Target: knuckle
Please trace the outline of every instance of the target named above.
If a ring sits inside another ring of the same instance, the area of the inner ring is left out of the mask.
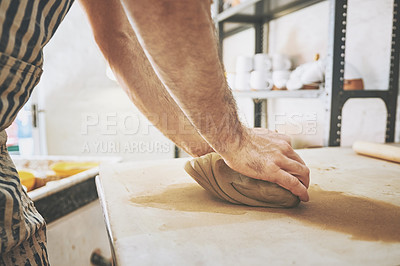
[[[300,181],[296,178],[290,177],[288,177],[286,181],[287,185],[292,188],[294,188],[298,186],[299,182]]]
[[[279,166],[278,167],[276,163],[272,163],[274,164],[271,164],[269,168],[272,174],[273,172],[274,176],[281,170]]]
[[[290,152],[291,150],[292,152],[292,148],[286,141],[282,141],[281,146],[282,151],[286,153]]]
[[[310,175],[310,169],[309,168],[305,166],[304,169],[305,167],[304,171],[307,177]]]
[[[269,182],[278,183],[280,183],[281,179],[279,175],[280,168],[275,165],[271,165],[270,169],[270,173],[267,178]]]
[[[281,160],[281,157],[282,153],[280,149],[276,148],[277,149],[273,149],[272,152],[271,161],[275,163],[276,163],[276,162]]]
[[[277,151],[275,156],[274,156],[273,160],[272,160],[276,167],[278,167],[280,170],[280,166],[279,168],[278,166],[282,165],[285,160],[285,156],[281,153],[283,152]]]

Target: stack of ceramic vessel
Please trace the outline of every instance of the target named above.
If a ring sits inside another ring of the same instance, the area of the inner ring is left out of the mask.
[[[274,54],[272,57],[272,68],[273,72],[272,73],[273,89],[279,89],[277,90],[286,89],[286,84],[288,81],[290,77],[291,71],[290,72],[291,66],[292,66],[291,61],[288,56],[281,54]]]
[[[255,54],[253,57],[253,70],[250,75],[250,89],[253,90],[268,90],[272,89],[273,85],[272,76],[271,68],[272,70],[272,62],[271,58],[268,54],[260,53],[259,54]]]
[[[253,69],[253,57],[249,56],[238,56],[236,62],[236,72],[235,79],[233,87],[233,89],[242,91],[245,90],[250,90],[250,78],[251,72]]]

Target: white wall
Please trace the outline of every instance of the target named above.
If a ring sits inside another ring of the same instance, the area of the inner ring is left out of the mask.
[[[389,60],[390,51],[391,23],[393,0],[348,0],[348,21],[346,47],[346,60],[352,63],[361,73],[367,90],[376,89],[385,90],[388,86]],[[329,2],[325,1],[270,22],[269,43],[269,53],[283,53],[290,56],[295,66],[313,60],[314,55],[318,53],[323,57],[327,55],[329,20]],[[279,100],[268,100],[269,128],[276,128],[282,132],[292,135],[296,147],[314,146],[323,145],[324,127],[324,105],[317,99],[277,99]],[[358,99],[348,101],[345,105],[343,111],[342,136],[342,146],[348,146],[358,139],[384,142],[386,115],[386,107],[380,99]],[[242,37],[239,41],[238,36],[228,38],[224,44],[224,61],[227,70],[234,69],[234,57],[240,52],[247,54],[254,51],[252,32],[242,33]],[[300,123],[303,129],[307,128],[307,117],[316,114],[316,131],[300,134],[294,124]],[[251,104],[239,104],[242,113],[246,114],[249,120],[253,108]],[[397,116],[396,142],[400,140],[400,117]],[[287,119],[285,125],[280,125],[285,117]],[[274,121],[278,121],[279,125],[275,125]]]
[[[38,88],[44,103],[48,153],[52,155],[98,155],[110,156],[115,155],[134,160],[146,160],[173,157],[173,145],[141,115],[122,90],[117,84],[106,77],[106,64],[95,42],[88,22],[82,9],[79,4],[75,3],[53,38],[44,50],[44,72]],[[93,126],[86,126],[93,123]]]

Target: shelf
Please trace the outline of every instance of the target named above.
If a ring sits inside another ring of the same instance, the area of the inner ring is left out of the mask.
[[[316,90],[298,90],[292,91],[284,90],[280,90],[248,91],[240,91],[234,90],[232,94],[236,97],[245,98],[259,99],[280,98],[318,98],[324,93],[324,89],[321,85],[321,88]],[[380,98],[389,97],[390,95],[389,91],[385,90],[356,90],[354,91],[342,91],[338,94],[346,98]]]
[[[283,90],[278,90],[270,91],[272,90],[258,91],[233,91],[233,95],[236,97],[241,98],[264,99],[277,98],[319,98],[323,93],[323,89],[319,89],[317,90],[297,90],[293,91]]]
[[[255,4],[260,2],[263,0],[248,0],[236,6],[227,9],[220,13],[216,16],[215,21],[220,22],[225,21],[231,18],[236,15],[254,15],[255,13]]]
[[[330,12],[329,20],[328,65],[326,76],[326,86],[316,90],[282,91],[234,91],[233,95],[237,97],[254,99],[254,125],[257,127],[261,126],[262,101],[256,101],[271,98],[322,98],[325,105],[326,119],[328,123],[324,141],[325,145],[334,146],[340,145],[342,108],[347,100],[353,98],[381,98],[385,104],[388,112],[386,124],[385,142],[394,142],[397,104],[399,89],[399,78],[400,72],[399,68],[400,42],[400,27],[397,26],[400,12],[400,0],[394,0],[393,9],[391,48],[389,83],[388,90],[348,91],[343,91],[344,67],[344,58],[346,47],[346,35],[348,7],[348,0],[329,0]],[[221,51],[223,51],[223,39],[250,28],[254,28],[255,44],[255,53],[264,52],[265,32],[264,25],[275,19],[307,7],[328,0],[242,0],[242,3],[217,14],[214,18],[218,31]],[[214,7],[215,13],[223,0],[216,0]]]
[[[272,20],[283,16],[320,2],[327,1],[325,0],[247,0],[236,6],[230,8],[216,15],[214,18],[215,23],[219,24],[220,38],[226,38],[235,34],[253,27],[256,24],[262,25]]]
[[[296,11],[314,4],[321,2],[326,0],[248,0],[234,7],[229,8],[226,10],[218,14],[215,19],[216,22],[231,22],[254,23],[262,21],[264,23],[269,21]]]

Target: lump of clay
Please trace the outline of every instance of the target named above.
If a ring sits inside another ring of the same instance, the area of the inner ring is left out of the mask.
[[[213,152],[187,162],[185,166],[186,172],[198,183],[206,190],[219,198],[235,204],[242,204],[250,206],[284,208],[296,207],[300,202],[299,198],[287,190],[274,183],[262,180],[255,179],[241,174],[228,167],[220,155]]]

